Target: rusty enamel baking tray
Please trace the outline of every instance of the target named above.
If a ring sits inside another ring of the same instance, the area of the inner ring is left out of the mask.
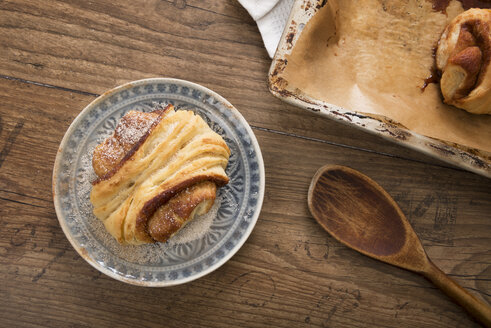
[[[270,91],[276,96],[286,102],[326,117],[340,121],[354,127],[360,128],[364,130],[449,163],[464,169],[486,177],[491,178],[491,155],[487,152],[449,142],[439,140],[421,135],[403,127],[390,119],[374,118],[361,114],[349,109],[340,107],[308,96],[296,90],[289,89],[289,84],[283,73],[288,64],[287,57],[292,51],[304,27],[322,6],[326,4],[327,0],[296,0],[291,12],[270,69],[268,78]]]

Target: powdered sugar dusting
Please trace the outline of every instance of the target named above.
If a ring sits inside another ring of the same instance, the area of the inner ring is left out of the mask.
[[[107,171],[111,170],[114,166],[118,164],[125,155],[124,149],[120,144],[117,139],[112,136],[105,140],[104,144],[100,147],[100,159],[105,167]]]
[[[138,142],[149,129],[153,123],[155,118],[153,119],[149,119],[149,116],[159,116],[157,115],[153,115],[150,113],[146,113],[128,112],[120,121],[116,127],[114,136],[118,139],[121,144],[125,145],[129,145],[133,146]]]

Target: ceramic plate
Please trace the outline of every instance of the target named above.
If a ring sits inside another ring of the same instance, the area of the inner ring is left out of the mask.
[[[104,93],[85,108],[72,123],[61,142],[53,170],[53,189],[55,209],[62,229],[74,248],[92,266],[111,277],[128,283],[147,286],[169,286],[184,283],[198,278],[218,268],[236,253],[250,234],[258,218],[264,194],[264,167],[261,152],[253,132],[243,117],[228,101],[209,89],[187,81],[164,78],[157,78],[131,82]],[[159,104],[163,105],[172,103],[178,109],[192,110],[206,121],[212,129],[222,136],[231,150],[231,155],[226,171],[230,179],[229,184],[219,189],[216,202],[209,214],[194,219],[168,242],[137,246],[121,246],[106,232],[102,223],[92,213],[92,206],[89,200],[92,182],[96,177],[91,165],[92,153],[96,145],[113,133],[115,127],[121,117],[130,110],[151,111]]]

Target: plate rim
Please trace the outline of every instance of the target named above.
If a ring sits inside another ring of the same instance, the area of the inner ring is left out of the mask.
[[[260,147],[256,137],[249,124],[238,110],[226,99],[214,91],[202,85],[189,81],[175,78],[161,77],[148,78],[127,82],[111,89],[98,96],[82,109],[70,124],[63,137],[59,145],[53,166],[52,179],[52,191],[53,201],[57,218],[60,225],[65,236],[69,241],[71,245],[81,257],[95,269],[116,280],[130,284],[139,286],[154,287],[168,287],[183,284],[200,278],[216,270],[223,265],[241,249],[243,245],[248,239],[254,228],[261,213],[265,190],[265,172],[264,163]],[[70,231],[66,225],[65,218],[61,209],[60,200],[57,184],[58,172],[62,158],[62,154],[68,140],[81,120],[85,113],[102,101],[108,98],[113,94],[122,90],[129,89],[138,85],[158,82],[163,83],[172,83],[197,89],[213,97],[225,105],[229,111],[230,110],[243,126],[251,140],[251,145],[256,153],[259,173],[259,186],[256,210],[251,218],[250,223],[244,232],[243,236],[232,249],[216,262],[205,269],[194,275],[174,280],[149,281],[132,279],[125,277],[114,272],[93,259],[84,247],[78,245],[72,236]]]

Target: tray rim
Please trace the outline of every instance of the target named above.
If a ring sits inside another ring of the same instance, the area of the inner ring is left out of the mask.
[[[485,151],[425,136],[412,131],[385,117],[373,117],[309,97],[302,93],[294,93],[284,87],[285,80],[281,77],[281,72],[287,64],[287,55],[291,54],[293,48],[301,33],[303,28],[319,9],[326,5],[328,0],[295,0],[287,22],[271,64],[268,74],[268,88],[273,95],[290,104],[354,127],[438,159],[458,167],[491,179],[491,154],[486,155]]]

